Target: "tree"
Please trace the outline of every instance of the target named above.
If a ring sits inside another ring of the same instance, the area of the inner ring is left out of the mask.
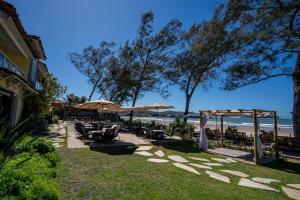
[[[103,80],[102,84],[100,85],[102,86],[97,89],[101,90],[101,96],[98,98],[104,98],[115,103],[120,104],[121,104],[130,100],[131,96],[132,96],[130,92],[130,87],[132,83],[131,76],[131,67],[130,56],[126,54],[126,55],[123,54],[127,51],[128,43],[125,43],[124,47],[121,47],[116,55],[112,57],[109,63],[106,76]]]
[[[72,93],[65,96],[67,97],[65,99],[67,104],[70,105],[74,105],[79,103],[83,103],[87,101],[87,97],[83,96],[80,97],[75,95],[76,94]]]
[[[65,93],[67,88],[59,83],[57,79],[53,74],[48,74],[50,75],[45,75],[42,79],[41,83],[42,87],[42,90],[37,94],[30,95],[24,102],[24,107],[22,115],[25,120],[29,115],[33,115],[33,117],[37,120],[39,120],[43,118],[50,110],[51,102],[52,100],[60,97]]]
[[[180,51],[174,58],[172,63],[165,73],[170,82],[179,86],[181,90],[185,93],[186,102],[184,115],[188,115],[190,103],[192,97],[196,89],[200,86],[207,88],[211,85],[211,80],[216,79],[216,71],[220,69],[225,60],[225,56],[234,50],[235,46],[233,41],[236,39],[236,35],[232,34],[230,35],[225,32],[222,22],[217,17],[213,17],[210,21],[204,22],[200,24],[194,25],[186,32],[183,35]],[[188,121],[186,117],[184,121]]]
[[[162,77],[161,70],[165,67],[168,62],[169,57],[172,51],[172,47],[176,44],[180,35],[181,23],[177,20],[172,20],[163,27],[157,34],[153,34],[153,25],[152,25],[154,17],[152,12],[149,12],[142,15],[140,28],[138,30],[138,35],[136,39],[132,43],[131,47],[127,47],[127,56],[131,57],[128,59],[124,59],[126,63],[129,59],[131,61],[130,78],[131,82],[130,90],[132,95],[132,106],[135,106],[137,100],[143,96],[145,92],[154,91],[158,91],[163,95],[163,91],[161,86],[162,82]],[[130,119],[131,121],[133,112],[131,112]]]
[[[230,60],[228,69],[226,71],[228,76],[225,81],[225,89],[231,90],[276,77],[289,77],[292,79],[294,92],[293,117],[293,122],[295,135],[298,139],[300,136],[300,2],[292,0],[285,1],[277,0],[261,0],[257,1],[237,0],[230,0],[226,4],[221,6],[217,9],[217,13],[222,17],[227,30],[235,30],[240,33],[241,40],[237,41],[236,45],[240,46],[239,50],[236,52],[237,56]]]
[[[107,72],[107,65],[109,64],[110,60],[114,53],[113,47],[114,49],[115,45],[116,44],[103,41],[103,42],[100,43],[100,47],[96,48],[91,46],[84,48],[81,54],[75,52],[71,53],[69,53],[68,58],[72,64],[76,67],[78,71],[85,75],[88,79],[88,82],[92,85],[92,89],[89,96],[88,100],[90,101],[97,88],[100,88],[99,91],[105,91],[105,89],[101,89],[101,83],[106,76]]]

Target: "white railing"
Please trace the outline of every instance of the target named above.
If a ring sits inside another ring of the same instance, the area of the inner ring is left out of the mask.
[[[0,52],[0,68],[4,68],[9,70],[10,71],[22,77],[23,78],[25,78],[25,73],[12,63]]]

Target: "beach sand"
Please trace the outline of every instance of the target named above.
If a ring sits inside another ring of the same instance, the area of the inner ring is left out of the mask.
[[[292,129],[286,128],[278,128],[278,136],[291,137],[289,136],[293,137],[294,136],[293,131]],[[254,128],[250,127],[237,126],[239,132],[244,132],[248,135],[246,136],[253,136],[254,132]],[[273,131],[273,129],[268,127],[263,127],[265,128],[261,128],[261,130],[269,131]],[[216,126],[214,125],[209,125],[205,126],[208,127],[214,130],[216,129]],[[194,125],[196,129],[199,129],[199,126],[200,125],[196,124]],[[227,129],[228,126],[226,125],[224,125],[224,132],[226,128]],[[220,130],[220,126],[218,126],[219,131]]]

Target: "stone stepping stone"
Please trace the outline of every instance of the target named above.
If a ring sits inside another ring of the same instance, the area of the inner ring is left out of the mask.
[[[266,178],[262,178],[256,177],[251,179],[253,180],[251,181],[255,181],[256,182],[270,184],[272,182],[281,182],[278,180]]]
[[[201,163],[208,166],[223,166],[223,164],[219,163]]]
[[[190,163],[190,165],[191,165],[198,168],[203,169],[213,169],[209,166],[202,165],[200,164]]]
[[[233,163],[230,161],[225,159],[215,158],[211,158],[211,159],[221,163]]]
[[[218,180],[228,183],[230,183],[230,179],[227,177],[211,171],[207,170],[206,171],[206,175],[207,173],[210,177],[215,179]]]
[[[154,154],[159,157],[164,157],[165,155],[165,153],[161,150],[159,150],[154,153]]]
[[[236,163],[239,162],[231,158],[227,158],[225,159],[233,163]]]
[[[53,146],[61,145],[59,143],[53,143]]]
[[[300,191],[295,189],[284,187],[282,187],[283,192],[290,198],[298,200],[300,200]]]
[[[153,156],[153,154],[146,151],[136,151],[135,154],[136,154],[149,157],[152,156]]]
[[[152,146],[141,146],[137,148],[136,151],[147,151],[152,149],[154,147]]]
[[[210,160],[204,158],[194,157],[189,157],[190,159],[200,161],[206,162],[210,162]]]
[[[275,189],[268,186],[264,185],[260,183],[255,182],[251,180],[245,178],[241,178],[238,184],[238,185],[248,187],[254,188],[267,190],[279,192],[279,191]]]
[[[55,145],[57,146],[53,146],[56,148],[62,147],[64,145]]]
[[[161,159],[149,158],[151,159],[149,159],[146,161],[157,163],[165,163],[169,162],[169,160]]]
[[[250,175],[248,175],[244,173],[239,171],[229,170],[220,170],[220,171],[233,175],[238,176],[244,178],[248,177]]]
[[[176,162],[181,163],[188,163],[189,161],[182,157],[177,155],[171,155],[169,156],[168,157],[168,158]]]
[[[297,189],[299,189],[300,191],[300,184],[287,184],[287,186]]]
[[[56,139],[50,139],[54,142],[64,142],[64,139],[54,138]]]
[[[198,171],[191,167],[183,164],[181,163],[173,163],[173,165],[175,165],[177,167],[193,173],[199,175],[201,174],[198,172]]]

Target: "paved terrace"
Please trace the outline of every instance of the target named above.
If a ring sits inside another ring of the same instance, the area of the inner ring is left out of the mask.
[[[99,143],[95,143],[93,140],[89,139],[84,139],[81,135],[81,134],[76,131],[74,127],[74,124],[68,121],[67,126],[67,143],[68,148],[86,148],[95,147],[112,146],[116,146],[145,145],[150,144],[153,142],[159,142],[161,143],[166,142],[170,142],[179,140],[179,138],[177,137],[167,137],[163,140],[158,140],[160,141],[145,138],[145,136],[138,136],[132,133],[128,132],[119,132],[118,136],[115,141],[111,142]]]

